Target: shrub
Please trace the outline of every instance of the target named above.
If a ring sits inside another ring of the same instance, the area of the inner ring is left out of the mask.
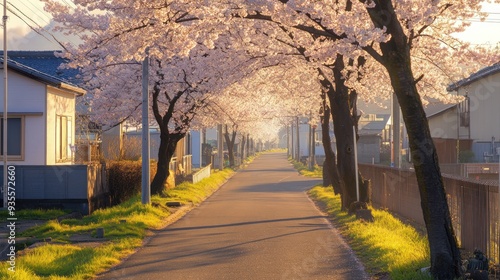
[[[108,163],[109,192],[110,194],[111,204],[114,205],[121,203],[129,199],[133,196],[141,191],[142,166],[140,161],[113,161]],[[156,172],[156,164],[150,164],[150,181]]]
[[[475,156],[474,152],[469,150],[463,150],[465,151],[460,151],[459,156],[459,162],[462,163],[469,163],[474,162]]]

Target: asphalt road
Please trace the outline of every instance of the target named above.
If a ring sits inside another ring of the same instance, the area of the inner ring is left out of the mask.
[[[274,279],[368,279],[361,265],[345,242],[322,214],[308,198],[305,191],[320,181],[300,176],[286,159],[286,153],[269,153],[260,156],[244,170],[238,172],[215,194],[180,220],[159,232],[142,248],[118,266],[98,278],[103,279]]]

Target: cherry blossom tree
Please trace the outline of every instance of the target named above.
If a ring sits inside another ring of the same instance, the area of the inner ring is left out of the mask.
[[[149,80],[151,91],[152,116],[160,130],[160,142],[158,154],[157,171],[151,184],[151,194],[160,194],[164,189],[164,185],[169,174],[169,163],[175,152],[177,143],[185,136],[198,109],[206,105],[205,101],[210,91],[216,88],[215,84],[224,84],[218,80],[219,76],[206,76],[203,72],[204,68],[196,64],[207,63],[210,55],[206,52],[198,56],[193,55],[190,59],[175,57],[163,60],[151,56],[149,67],[150,71]],[[139,123],[141,114],[138,109],[142,103],[140,82],[142,74],[142,69],[140,64],[136,62],[130,62],[107,66],[104,71],[90,67],[84,68],[83,74],[89,77],[89,82],[92,86],[94,98],[91,102],[93,115],[92,116],[95,121],[104,124],[118,123],[126,120],[132,123]]]
[[[429,238],[431,253],[431,272],[436,279],[452,279],[461,275],[461,262],[448,208],[436,153],[424,112],[422,98],[435,97],[441,99],[450,99],[444,94],[446,85],[454,81],[449,78],[459,76],[478,69],[459,69],[461,62],[471,58],[467,45],[462,43],[451,37],[452,33],[463,29],[466,24],[463,20],[479,14],[480,1],[405,1],[391,0],[369,1],[365,0],[338,2],[328,1],[320,2],[300,1],[258,1],[246,2],[247,6],[248,18],[272,21],[284,26],[309,33],[316,38],[312,56],[323,57],[329,52],[343,55],[355,59],[351,54],[358,50],[363,50],[384,69],[400,105],[408,132],[422,203],[422,208]]]
[[[256,139],[263,141],[277,136],[279,130],[290,116],[305,115],[310,113],[312,107],[319,107],[320,103],[319,94],[321,87],[315,70],[302,61],[288,57],[286,63],[283,59],[279,65],[261,68],[245,78],[225,88],[223,92],[212,96],[208,105],[203,109],[203,113],[199,114],[200,122],[205,123],[205,126],[210,126],[216,123],[226,123],[226,142],[228,146],[229,159],[234,158],[231,147],[238,131],[244,140],[244,135],[250,134]]]
[[[291,28],[279,24],[278,31],[270,32],[268,27],[262,32],[283,49],[288,49],[289,53],[300,57],[312,67],[318,67],[320,82],[333,110],[327,110],[332,114],[338,154],[338,160],[331,147],[329,141],[324,143],[324,148],[326,152],[326,164],[324,169],[325,177],[334,181],[334,190],[341,195],[342,208],[346,210],[356,201],[370,203],[370,182],[363,179],[360,173],[356,174],[354,155],[354,147],[355,139],[352,132],[354,126],[357,134],[357,125],[359,118],[357,104],[358,91],[362,91],[362,68],[367,60],[362,56],[363,52],[357,51],[358,59],[356,65],[351,57],[345,64],[343,55],[338,54],[335,60],[327,59],[321,59],[314,53],[316,49],[314,36],[310,34],[301,32],[297,33]],[[359,176],[360,188],[360,198],[357,197],[356,176]],[[329,126],[324,126],[322,132],[324,137],[329,137]],[[267,21],[271,19],[260,14],[255,17]],[[355,83],[347,84],[349,78]],[[329,118],[323,118],[324,122]]]
[[[158,62],[166,63],[168,59],[190,55],[192,49],[200,44],[213,48],[221,34],[234,32],[241,38],[231,43],[231,49],[245,49],[244,53],[262,53],[279,60],[289,51],[263,40],[263,34],[269,38],[292,40],[312,62],[318,62],[318,67],[339,64],[338,72],[327,73],[336,89],[342,83],[358,97],[374,100],[394,93],[398,99],[409,135],[411,151],[421,196],[422,208],[429,238],[431,257],[431,272],[436,279],[452,279],[460,276],[460,257],[452,226],[435,148],[431,138],[423,107],[428,98],[451,100],[444,94],[446,85],[477,70],[484,63],[468,64],[473,57],[475,61],[488,62],[484,55],[474,57],[467,45],[453,38],[452,33],[462,30],[468,24],[464,20],[476,15],[481,16],[479,0],[418,1],[400,0],[320,1],[292,0],[252,0],[212,1],[209,6],[203,1],[143,1],[135,2],[124,0],[76,1],[78,8],[71,10],[50,0],[46,0],[48,10],[52,11],[56,20],[65,24],[63,28],[80,33],[85,43],[78,47],[66,46],[76,66],[103,69],[115,64],[142,61],[147,47]],[[196,90],[187,92],[206,92],[201,89],[203,79],[188,79],[189,72],[176,72],[177,77]],[[362,68],[356,63],[361,55],[367,59]],[[351,117],[358,116],[353,107],[349,107]],[[291,37],[282,36],[284,30],[293,32]],[[362,71],[362,79],[352,73]],[[477,65],[477,69],[472,67],[463,68],[463,65]],[[213,83],[208,92],[214,92]],[[392,91],[386,91],[389,84]],[[246,19],[247,25],[240,19]]]

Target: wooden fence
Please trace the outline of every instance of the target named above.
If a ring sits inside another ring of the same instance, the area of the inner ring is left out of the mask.
[[[456,236],[461,248],[467,252],[472,251],[476,248],[483,250],[494,263],[500,263],[500,243],[499,186],[495,183],[456,176],[444,174],[443,180],[447,195],[448,203]],[[364,177],[371,180],[373,188],[372,200],[374,204],[397,214],[418,224],[423,228],[425,224],[423,218],[420,202],[420,196],[415,174],[412,170],[405,170],[383,166],[360,164],[360,171]]]

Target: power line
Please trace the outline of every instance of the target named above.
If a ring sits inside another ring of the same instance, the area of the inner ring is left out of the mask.
[[[51,40],[48,38],[33,27],[23,18],[9,7],[7,7],[7,10],[17,17],[33,30],[33,31],[42,36],[49,41]],[[36,24],[32,19],[28,17],[20,10],[15,6],[10,3],[7,3],[14,7],[17,11]],[[1,5],[3,6],[3,4],[0,4]]]
[[[46,13],[46,12],[42,10],[38,7],[34,5],[32,1],[28,1],[28,3],[32,6],[30,7],[23,1],[19,1],[18,3],[20,3],[29,10],[40,19],[46,23],[49,24],[51,19]],[[9,1],[7,2],[11,5],[14,5]],[[35,10],[34,11],[31,7],[33,7]]]
[[[500,19],[490,20],[486,20],[472,19],[468,19],[463,21],[466,21],[464,22],[479,23],[500,23]]]
[[[16,6],[9,2],[8,3],[9,5],[13,7],[16,11],[15,11],[7,5],[7,10],[17,17],[18,18],[23,22],[34,32],[40,35],[46,39],[48,41],[52,43],[55,43],[64,48],[64,45],[55,37],[56,36],[44,28],[35,21],[30,17],[26,15],[23,11]],[[43,34],[38,30],[42,30],[52,37],[52,40]],[[27,20],[31,21],[34,25],[38,26],[38,28],[33,27]],[[21,14],[22,16],[19,15]]]

